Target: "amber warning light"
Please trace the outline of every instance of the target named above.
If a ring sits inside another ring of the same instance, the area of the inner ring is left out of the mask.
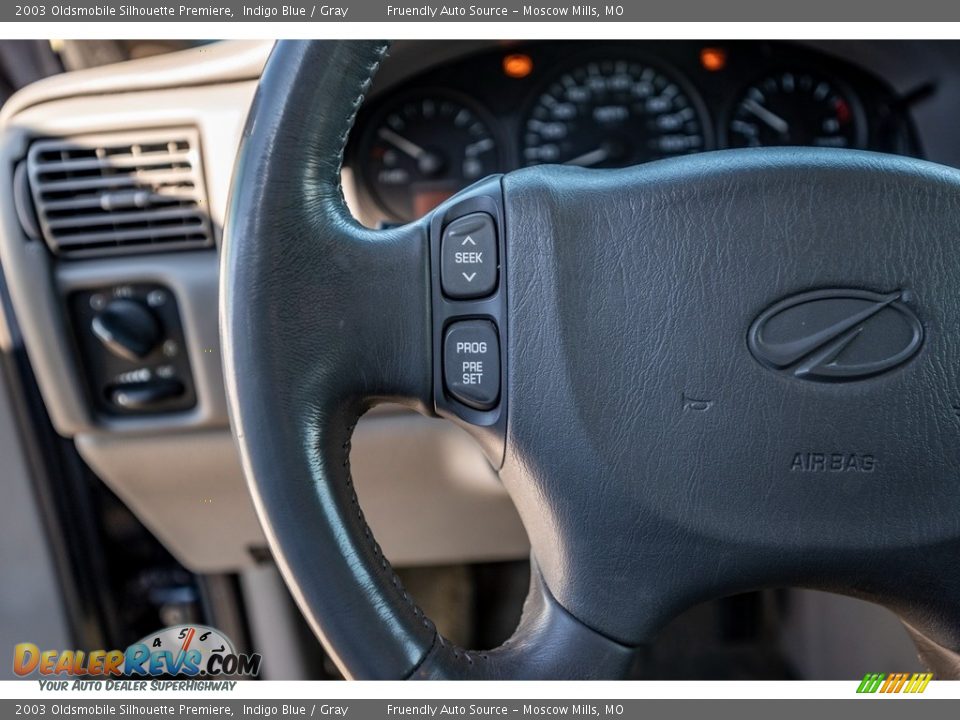
[[[711,47],[707,47],[700,50],[700,61],[703,68],[710,72],[716,72],[724,69],[727,61],[726,51],[721,48]]]
[[[522,54],[511,54],[505,56],[502,63],[504,74],[509,77],[517,79],[521,79],[529,76],[533,69],[533,61],[528,55]]]

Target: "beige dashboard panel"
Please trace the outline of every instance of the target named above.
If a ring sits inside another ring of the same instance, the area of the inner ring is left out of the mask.
[[[463,431],[445,422],[398,411],[367,417],[357,425],[352,445],[351,466],[357,491],[368,522],[391,561],[400,566],[514,559],[527,553],[527,539],[512,504],[478,447]],[[199,572],[217,572],[246,565],[267,545],[248,494],[231,434],[226,431],[209,430],[145,436],[81,435],[76,440],[81,455],[169,549],[190,568]]]
[[[73,439],[87,463],[185,565],[199,572],[231,572],[255,561],[251,550],[266,546],[229,431],[218,340],[218,258],[216,250],[65,260],[54,258],[42,242],[27,240],[13,208],[13,173],[0,173],[0,256],[30,361],[55,429]],[[209,47],[51,78],[17,93],[1,112],[0,163],[9,168],[24,158],[32,139],[170,127],[198,128],[212,225],[219,246],[237,147],[259,75],[272,43],[226,42]],[[400,565],[443,563],[521,558],[529,551],[524,531],[506,493],[476,445],[461,429],[404,411],[374,411],[358,425],[351,458],[356,486],[367,518],[387,556]],[[84,287],[139,280],[163,282],[175,293],[181,312],[199,404],[189,412],[156,416],[108,418],[94,415],[87,400],[63,307],[63,294]],[[345,192],[350,200],[349,177],[345,177]]]

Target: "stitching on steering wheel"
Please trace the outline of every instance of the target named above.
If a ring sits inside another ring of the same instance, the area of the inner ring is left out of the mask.
[[[351,501],[356,509],[358,520],[361,524],[364,535],[370,543],[376,558],[380,561],[381,569],[388,574],[391,583],[412,611],[415,617],[425,627],[434,629],[434,640],[421,659],[410,671],[406,677],[412,676],[428,658],[432,657],[438,649],[445,649],[456,660],[466,660],[469,665],[474,665],[474,656],[484,660],[490,659],[486,652],[475,652],[464,649],[444,638],[408,592],[387,558],[383,554],[366,520],[357,498],[350,468],[349,455],[354,430],[363,412],[361,412],[347,430],[347,440],[344,444],[344,466],[347,471],[347,483],[350,490]],[[384,42],[377,48],[375,59],[368,64],[366,78],[362,81],[359,92],[352,104],[352,108],[337,142],[339,146],[336,164],[337,189],[345,209],[346,201],[343,191],[341,172],[346,145],[356,117],[377,72],[390,47],[390,42]],[[528,609],[524,603],[524,612]],[[504,646],[510,643],[509,639]]]
[[[473,665],[475,657],[484,660],[490,659],[488,653],[471,651],[462,648],[444,638],[405,588],[399,577],[377,542],[360,506],[353,481],[350,460],[353,432],[364,411],[360,411],[346,431],[347,439],[342,445],[344,453],[342,465],[346,472],[346,481],[352,504],[362,531],[380,565],[382,571],[386,573],[392,586],[411,610],[415,618],[426,628],[432,629],[434,634],[433,641],[420,660],[409,672],[406,677],[413,676],[426,660],[439,651],[445,651],[456,660]],[[372,81],[390,46],[390,42],[383,42],[377,47],[375,59],[367,65],[366,78],[362,80],[359,93],[353,101],[351,110],[338,139],[338,150],[336,158],[336,185],[342,204],[341,208],[348,209],[343,191],[341,172],[346,145],[356,117],[371,85]],[[513,638],[500,647],[506,648]],[[524,603],[524,613],[526,613],[528,603]]]
[[[350,132],[353,128],[356,117],[377,72],[390,47],[390,41],[382,41],[376,49],[376,54],[373,60],[367,65],[366,78],[361,82],[358,94],[352,103],[351,111],[345,121],[345,125],[338,138],[339,147],[336,158],[336,167],[335,171],[336,185],[342,204],[343,209],[347,207],[342,185],[342,168],[345,151]]]
[[[389,581],[403,600],[410,608],[415,618],[427,628],[432,628],[436,632],[432,622],[426,616],[406,589],[393,567],[384,555],[381,548],[377,542],[360,506],[352,477],[352,473],[350,465],[350,451],[352,447],[352,436],[358,421],[363,413],[361,412],[347,429],[347,439],[342,445],[344,453],[343,462],[343,467],[346,471],[346,484],[350,494],[350,500],[356,512],[357,520],[360,524],[364,536],[369,543],[375,557],[379,561],[381,569],[387,573]]]
[[[350,464],[350,452],[352,445],[352,436],[358,422],[364,411],[360,411],[346,431],[347,440],[341,445],[344,452],[342,465],[346,473],[346,483],[360,528],[382,570],[387,576],[388,581],[412,612],[416,621],[434,632],[434,638],[429,649],[424,654],[424,658],[428,657],[440,636],[435,627],[406,589],[390,562],[384,555],[380,546],[367,522],[357,497]],[[383,42],[376,50],[376,58],[367,65],[366,77],[361,83],[359,92],[352,103],[352,108],[346,120],[338,139],[338,149],[336,159],[336,186],[342,203],[341,207],[348,212],[342,186],[341,173],[346,144],[355,119],[370,87],[378,69],[389,48],[389,43]]]

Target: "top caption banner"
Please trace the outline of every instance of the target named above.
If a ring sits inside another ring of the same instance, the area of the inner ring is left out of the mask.
[[[799,5],[792,3],[772,3],[768,0],[673,0],[666,2],[626,0],[622,3],[568,4],[556,1],[533,3],[511,0],[468,3],[388,2],[381,0],[353,0],[330,4],[286,2],[200,2],[174,3],[149,1],[109,0],[74,2],[38,0],[29,3],[1,4],[0,22],[211,22],[403,22],[544,22],[678,22],[691,20],[741,22],[758,21],[779,22],[812,21],[828,18],[832,22],[960,21],[960,3],[945,4],[940,0],[915,0],[907,4],[899,0],[875,0],[859,3],[830,0],[809,0]]]

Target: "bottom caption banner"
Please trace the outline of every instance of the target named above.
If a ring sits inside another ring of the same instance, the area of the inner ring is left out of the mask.
[[[393,718],[442,718],[453,716],[537,718],[542,717],[600,718],[637,718],[674,716],[677,712],[690,713],[688,717],[735,718],[742,720],[755,717],[769,720],[771,712],[777,712],[777,720],[808,719],[825,713],[842,712],[845,718],[863,717],[872,720],[903,717],[904,707],[898,702],[875,701],[878,695],[855,695],[850,699],[692,699],[596,700],[580,701],[558,700],[486,700],[416,701],[369,699],[336,701],[326,700],[253,701],[249,700],[80,700],[50,699],[0,702],[0,720],[16,718],[74,717],[191,718],[206,716],[233,718],[349,718],[353,720],[389,720]],[[957,701],[928,699],[915,695],[914,707],[910,709],[911,720],[945,717],[944,713],[957,711]]]

